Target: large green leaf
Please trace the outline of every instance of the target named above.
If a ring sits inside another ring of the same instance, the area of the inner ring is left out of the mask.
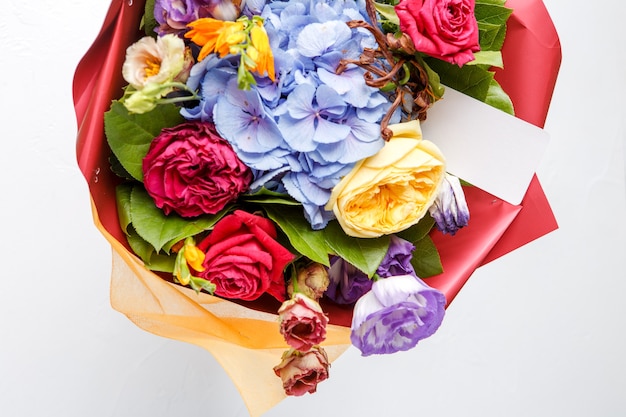
[[[411,263],[418,277],[425,278],[443,273],[443,267],[441,263],[440,257],[436,247],[429,235],[425,235],[421,240],[414,242],[415,249],[412,256]]]
[[[478,22],[479,32],[479,41],[480,47],[482,51],[500,51],[502,47],[506,33],[506,26],[502,25],[497,25],[486,22]]]
[[[269,218],[274,221],[287,237],[293,248],[306,257],[316,262],[329,266],[329,254],[333,252],[326,241],[324,232],[312,230],[310,225],[304,217],[302,207],[282,205],[265,205],[263,208]]]
[[[435,59],[427,59],[428,63],[440,76],[442,83],[452,88],[464,93],[481,101],[485,101],[491,85],[494,74],[483,67],[478,65],[466,65],[462,67]]]
[[[176,258],[175,254],[168,255],[163,253],[157,253],[151,245],[143,239],[131,228],[131,232],[127,237],[130,246],[134,253],[144,261],[146,267],[154,271],[168,272],[173,273]]]
[[[145,12],[143,17],[144,27],[145,33],[150,36],[155,36],[155,28],[159,25],[154,15],[154,8],[155,0],[146,0],[145,7]]]
[[[484,65],[490,67],[494,67],[503,68],[503,64],[502,55],[500,51],[493,51],[481,50],[481,51],[474,53],[474,60],[470,61],[465,65]]]
[[[418,53],[416,57],[427,73],[428,78],[428,82],[432,92],[437,99],[442,98],[445,92],[445,87],[441,83],[439,74],[432,69],[425,60],[421,58]]]
[[[363,272],[369,277],[373,276],[388,250],[390,240],[390,236],[386,235],[378,238],[358,238],[347,236],[337,221],[331,221],[324,230],[324,234],[328,244],[336,254]]]
[[[429,233],[434,225],[435,221],[428,213],[418,223],[407,229],[396,234],[397,236],[402,238],[412,243],[422,239]]]
[[[118,215],[119,222],[122,229],[127,235],[130,229],[131,222],[131,194],[133,185],[129,183],[124,183],[117,186],[115,190],[116,196],[116,200]]]
[[[142,166],[142,161],[148,151],[152,139],[159,134],[162,128],[174,126],[184,121],[176,105],[159,105],[153,111],[142,114],[130,114],[121,102],[114,101],[109,111],[105,113],[105,133],[110,147],[124,169],[137,180],[143,181]]]
[[[499,1],[481,0],[477,0],[475,4],[475,10],[474,14],[478,22],[486,22],[501,25],[505,25],[512,12],[512,9],[505,7],[503,2]]]
[[[264,188],[262,188],[256,192],[252,194],[245,194],[240,196],[240,198],[243,202],[265,204],[278,204],[300,206],[302,205],[287,194],[280,193],[271,191]]]
[[[476,2],[475,11],[475,16],[477,20],[479,29],[479,42],[482,51],[499,51],[502,47],[506,33],[506,23],[513,10],[504,6],[504,2],[497,0],[483,0]]]
[[[504,91],[498,82],[494,79],[491,83],[487,96],[485,100],[485,103],[510,114],[514,116],[514,109],[513,104],[509,96]]]
[[[393,5],[374,2],[375,7],[378,12],[384,19],[397,26],[400,23],[394,7]]]
[[[224,215],[225,210],[215,215],[206,215],[189,219],[183,218],[173,213],[166,216],[162,210],[157,207],[152,199],[142,186],[136,185],[131,192],[131,216],[132,224],[139,236],[153,246],[156,252],[163,250],[168,252],[173,244],[187,237],[193,236],[213,227],[216,222]]]

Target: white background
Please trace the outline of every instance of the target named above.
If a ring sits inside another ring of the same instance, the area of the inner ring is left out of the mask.
[[[560,224],[559,230],[477,271],[449,309],[440,332],[411,351],[386,357],[363,358],[352,348],[333,364],[331,379],[320,385],[316,395],[287,399],[267,413],[266,417],[337,415],[356,416],[626,416],[626,320],[626,231],[625,60],[623,2],[608,0],[597,4],[579,0],[544,0],[562,39],[563,61],[546,127],[552,139],[538,173]],[[244,405],[230,381],[208,353],[196,347],[146,334],[109,306],[110,247],[92,224],[87,187],[75,163],[74,145],[76,130],[70,86],[75,66],[96,35],[108,7],[109,0],[4,1],[0,17],[1,97],[0,186],[1,215],[0,264],[0,416],[64,416],[68,417],[247,416]]]

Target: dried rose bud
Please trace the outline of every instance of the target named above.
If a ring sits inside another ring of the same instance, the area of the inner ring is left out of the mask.
[[[320,346],[315,346],[307,352],[302,352],[292,349],[283,354],[282,362],[273,368],[276,375],[280,377],[283,383],[283,387],[287,395],[300,396],[306,393],[315,393],[318,383],[327,379],[329,375],[329,371],[330,364],[326,353]]]
[[[290,297],[296,292],[302,293],[314,300],[318,300],[326,290],[330,282],[327,269],[322,265],[318,263],[309,263],[306,267],[298,269],[296,280],[295,291],[294,290],[293,277],[288,284],[288,293]]]

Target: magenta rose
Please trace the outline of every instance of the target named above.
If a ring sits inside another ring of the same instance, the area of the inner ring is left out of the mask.
[[[205,254],[203,265],[205,269],[199,276],[216,284],[215,294],[227,298],[251,301],[256,299],[266,292],[281,302],[286,299],[286,286],[284,280],[283,270],[295,257],[275,240],[277,236],[275,226],[269,219],[238,210],[219,221],[209,235],[197,245]]]
[[[318,303],[301,293],[295,293],[292,298],[284,302],[278,311],[280,326],[280,331],[289,345],[295,349],[302,351],[306,351],[325,340],[326,334],[326,327],[328,319]]]
[[[240,161],[228,143],[217,134],[213,124],[198,122],[187,122],[172,128],[165,128],[152,142],[148,152],[143,161],[144,186],[159,208],[167,214],[175,212],[184,217],[193,217],[205,214],[215,214],[232,202],[242,193],[247,191],[252,179],[252,174],[249,168]]]
[[[478,25],[474,14],[475,0],[401,0],[395,9],[400,21],[400,29],[412,39],[416,50],[436,58],[461,66],[474,59],[473,52],[480,51]]]
[[[327,379],[329,374],[328,370],[330,366],[326,352],[320,346],[316,346],[307,352],[302,352],[292,349],[284,353],[282,362],[273,368],[276,375],[280,377],[282,381],[286,395],[301,396],[307,393],[315,393],[318,383]]]

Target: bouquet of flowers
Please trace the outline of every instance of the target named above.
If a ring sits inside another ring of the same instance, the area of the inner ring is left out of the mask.
[[[113,304],[141,326],[153,332],[204,346],[220,360],[236,383],[246,379],[245,362],[274,363],[259,377],[290,395],[312,394],[328,375],[330,362],[351,343],[366,356],[407,350],[435,332],[442,322],[446,306],[476,267],[556,227],[537,181],[528,190],[544,222],[527,236],[504,239],[523,207],[500,202],[498,219],[490,222],[494,197],[450,174],[443,151],[421,134],[430,108],[445,100],[446,85],[512,115],[513,103],[494,76],[494,68],[503,67],[502,52],[510,10],[502,0],[477,1],[269,0],[149,0],[142,4],[113,3],[102,33],[76,72],[75,93],[79,124],[79,163],[90,183],[97,223],[114,248]],[[251,396],[242,393],[258,412],[270,407],[277,397]],[[100,60],[100,78],[85,70],[97,54]],[[238,348],[255,353],[233,358]],[[108,42],[105,53],[97,42]]]

